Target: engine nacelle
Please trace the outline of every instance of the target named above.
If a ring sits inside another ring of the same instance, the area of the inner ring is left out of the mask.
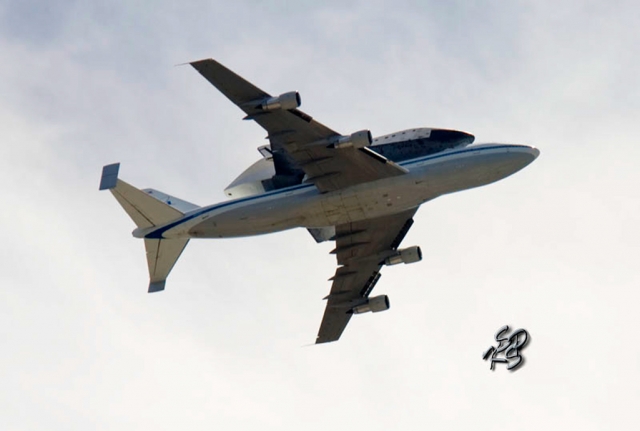
[[[397,264],[402,263],[408,264],[417,262],[422,260],[422,255],[421,250],[419,246],[414,246],[407,248],[398,250],[397,254],[391,256],[385,259],[385,265],[393,265]]]
[[[261,106],[262,110],[267,111],[280,110],[278,109],[289,110],[294,109],[300,106],[301,100],[299,93],[295,91],[284,93],[279,96],[270,98],[262,102]]]
[[[357,306],[352,309],[352,313],[359,314],[369,312],[378,312],[388,310],[390,307],[389,297],[386,295],[379,296],[368,298],[367,302],[363,304]]]
[[[370,130],[361,130],[350,135],[341,137],[333,143],[333,148],[349,148],[347,147],[361,148],[369,146],[372,142],[372,136]]]

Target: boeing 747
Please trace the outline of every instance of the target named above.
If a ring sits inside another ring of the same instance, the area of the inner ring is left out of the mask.
[[[338,340],[354,314],[389,310],[390,303],[387,295],[370,296],[380,277],[383,266],[419,262],[422,258],[420,247],[399,247],[414,222],[413,218],[421,204],[444,195],[489,184],[505,178],[522,169],[538,157],[539,151],[532,146],[507,144],[473,144],[475,136],[461,131],[430,128],[409,129],[373,139],[369,130],[363,130],[345,135],[328,128],[300,110],[301,98],[295,90],[273,97],[214,60],[208,59],[189,63],[207,80],[246,114],[244,119],[254,121],[266,131],[270,144],[258,148],[262,156],[224,190],[233,200],[201,207],[152,189],[139,190],[118,178],[119,163],[103,167],[100,189],[110,191],[137,226],[132,235],[144,240],[150,277],[149,292],[164,291],[167,276],[191,238],[224,238],[257,235],[297,228],[306,228],[317,242],[334,241],[337,267],[329,294],[325,298],[327,304],[315,343],[324,343]]]

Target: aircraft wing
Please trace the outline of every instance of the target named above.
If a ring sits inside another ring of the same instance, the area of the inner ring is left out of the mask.
[[[336,248],[331,252],[336,254],[339,266],[333,278],[333,282],[330,293],[326,298],[327,304],[316,342],[317,344],[338,340],[350,320],[353,308],[365,302],[381,276],[380,271],[385,259],[394,254],[401,242],[413,223],[413,216],[417,210],[416,208],[404,212],[384,217],[336,226]]]
[[[277,174],[291,174],[297,170],[302,170],[307,177],[307,182],[313,182],[321,192],[333,191],[361,183],[404,174],[406,170],[366,147],[329,148],[330,144],[343,136],[311,118],[312,117],[297,109],[286,109],[264,110],[262,104],[272,96],[252,84],[211,58],[190,63],[193,67],[230,100],[247,114],[245,118],[253,120],[266,130],[271,144]]]

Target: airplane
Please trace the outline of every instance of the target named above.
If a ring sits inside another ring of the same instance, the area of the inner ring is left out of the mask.
[[[528,145],[500,144],[473,144],[475,136],[462,131],[432,128],[419,128],[400,131],[373,139],[369,129],[344,135],[325,126],[298,109],[301,103],[300,95],[295,90],[273,97],[211,58],[188,63],[246,114],[244,119],[253,121],[266,130],[270,144],[259,147],[262,158],[247,169],[225,189],[229,201],[201,207],[153,189],[138,189],[119,179],[119,163],[104,166],[99,189],[110,191],[136,225],[133,236],[144,240],[150,279],[148,292],[164,291],[167,277],[191,238],[225,238],[257,235],[305,227],[317,242],[334,241],[337,264],[323,317],[315,344],[331,342],[339,339],[353,315],[388,310],[390,305],[388,295],[370,296],[380,278],[382,266],[414,263],[423,259],[419,246],[398,248],[414,222],[413,218],[421,204],[444,195],[489,184],[507,177],[524,168],[538,157],[540,150]]]

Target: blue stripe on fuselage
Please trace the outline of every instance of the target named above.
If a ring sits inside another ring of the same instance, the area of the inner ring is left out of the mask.
[[[193,213],[186,216],[158,229],[145,236],[145,238],[154,239],[161,239],[164,232],[192,219],[212,211],[223,208],[228,206],[245,202],[252,200],[257,199],[306,188],[314,187],[314,184],[302,184],[278,190],[244,198],[242,198],[218,204],[197,210]]]
[[[152,239],[163,239],[162,234],[167,231],[177,226],[209,212],[229,206],[284,193],[303,189],[315,187],[313,184],[301,184],[257,195],[218,204],[197,210],[193,213],[186,216],[156,230],[146,235],[145,238]],[[469,148],[426,156],[397,163],[399,165],[404,167],[425,161],[469,152],[517,147],[522,148],[531,148],[524,145],[497,145],[499,146]]]

